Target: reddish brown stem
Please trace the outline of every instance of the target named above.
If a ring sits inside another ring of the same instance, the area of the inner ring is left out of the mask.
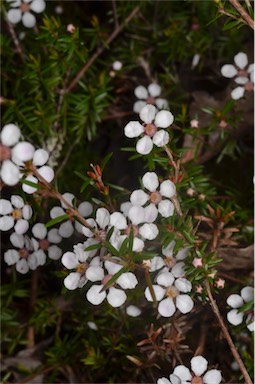
[[[242,17],[250,27],[254,30],[254,22],[250,16],[246,11],[238,0],[229,0],[229,1],[235,9],[239,12]]]

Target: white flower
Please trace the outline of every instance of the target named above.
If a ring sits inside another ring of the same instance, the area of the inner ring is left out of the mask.
[[[84,232],[83,231],[83,226],[78,221],[74,220],[73,220],[71,216],[68,221],[62,221],[59,227],[59,232],[61,236],[65,238],[69,238],[74,232],[74,228],[80,233]],[[69,213],[68,208],[62,201],[61,203],[62,207],[58,206],[53,207],[50,211],[50,215],[51,219],[54,219],[61,216],[65,215]],[[85,202],[81,202],[78,206],[77,209],[80,215],[84,217],[84,218],[89,216],[92,212],[93,211],[93,207],[91,203],[84,201]],[[67,192],[62,195],[67,202],[73,207],[73,201],[75,197],[73,194]],[[74,227],[73,225],[74,222]]]
[[[140,112],[140,119],[145,123],[141,124],[136,121],[132,121],[127,124],[124,129],[125,135],[130,138],[137,137],[141,135],[143,136],[137,141],[136,148],[137,152],[143,155],[149,154],[153,148],[153,144],[159,147],[166,145],[169,141],[169,133],[159,128],[163,128],[164,129],[170,126],[173,122],[174,118],[171,112],[164,110],[157,112],[155,106],[148,104],[143,107]]]
[[[61,260],[63,265],[68,269],[71,270],[75,269],[75,272],[71,272],[64,280],[64,284],[67,289],[72,290],[83,287],[87,283],[88,279],[87,279],[85,274],[87,269],[91,266],[98,267],[101,265],[99,257],[94,257],[97,251],[98,250],[88,251],[85,250],[90,246],[97,243],[92,239],[88,239],[86,242],[77,244],[73,248],[75,252],[67,252],[63,255]],[[92,259],[90,263],[87,262],[88,259]]]
[[[126,312],[129,316],[134,317],[138,317],[141,313],[140,307],[139,309],[138,307],[133,305],[129,305],[126,309]]]
[[[43,12],[46,6],[46,4],[44,0],[6,0],[11,3],[10,6],[12,7],[7,13],[7,17],[8,21],[14,24],[16,24],[22,21],[23,25],[28,28],[30,28],[34,27],[36,23],[36,19],[34,15],[30,11],[37,13],[39,13]]]
[[[138,283],[136,276],[130,272],[125,272],[120,275],[116,280],[114,284],[104,290],[104,285],[117,273],[122,269],[122,265],[118,264],[121,260],[117,258],[112,259],[116,262],[111,261],[107,261],[103,264],[107,272],[106,275],[102,266],[95,267],[91,266],[87,269],[86,273],[86,277],[93,282],[97,281],[101,281],[101,285],[92,285],[89,289],[86,294],[88,301],[94,305],[98,305],[102,303],[105,298],[112,307],[120,307],[126,301],[127,297],[126,293],[123,291],[126,289],[131,289],[135,288]],[[115,287],[116,283],[124,290]]]
[[[46,259],[46,252],[48,253],[48,257],[53,260],[59,260],[62,254],[62,250],[56,244],[60,243],[62,241],[62,237],[61,237],[57,228],[54,228],[48,231],[47,230],[47,229],[43,223],[36,223],[32,228],[32,233],[33,235],[36,239],[35,253],[40,253]]]
[[[160,185],[157,174],[154,172],[147,172],[142,178],[143,187],[147,189],[151,193],[147,194],[141,189],[133,191],[130,197],[130,200],[133,205],[139,205],[144,206],[149,202],[156,206],[158,210],[162,217],[169,217],[173,215],[174,209],[174,205],[169,199],[176,194],[176,189],[175,185],[172,181],[168,180],[163,181]],[[164,199],[165,196],[168,199]],[[159,186],[159,191],[157,190]]]
[[[229,322],[233,325],[238,325],[242,323],[244,318],[245,312],[239,312],[239,309],[246,303],[250,302],[254,297],[254,288],[249,286],[245,286],[241,291],[239,296],[239,294],[232,294],[228,297],[227,302],[228,306],[234,308],[227,313],[227,318]],[[246,324],[247,322],[247,326],[250,331],[254,331],[254,322],[249,314],[248,313]]]
[[[222,75],[227,78],[234,78],[234,80],[239,86],[233,90],[232,89],[231,95],[232,99],[237,100],[244,96],[245,91],[252,91],[254,88],[254,64],[250,64],[248,67],[248,58],[246,54],[241,52],[234,56],[234,61],[235,65],[229,64],[224,65],[221,69]]]
[[[159,109],[168,109],[169,107],[167,100],[158,97],[161,93],[161,88],[158,84],[154,83],[151,83],[148,87],[148,89],[143,86],[139,85],[141,86],[136,87],[134,91],[135,95],[139,100],[135,102],[133,108],[134,112],[139,113],[140,113],[141,109],[147,104],[150,104],[155,105]]]
[[[118,71],[121,70],[122,66],[123,66],[122,62],[121,62],[117,60],[113,62],[112,67],[114,71]]]
[[[153,285],[153,289],[155,294],[156,300],[160,302],[158,306],[158,312],[164,317],[171,317],[175,312],[177,307],[181,313],[185,314],[191,311],[194,305],[193,300],[186,293],[190,292],[192,288],[191,283],[186,279],[182,277],[175,278],[176,276],[175,272],[172,270],[171,272],[167,271],[163,271],[159,273],[156,279],[157,285]],[[148,301],[154,301],[148,286],[145,291],[145,296]],[[163,299],[164,296],[167,296],[167,298]]]
[[[4,253],[4,258],[5,262],[9,265],[16,265],[16,270],[20,273],[25,274],[30,270],[28,269],[35,270],[39,265],[44,265],[46,261],[46,257],[44,253],[35,251],[38,249],[38,243],[35,239],[31,239],[25,235],[19,235],[15,232],[10,235],[10,240],[12,244],[16,249],[10,249]]]
[[[176,243],[173,239],[166,247],[162,247],[162,253],[164,257],[160,256],[156,256],[151,259],[150,262],[150,272],[153,272],[160,269],[164,267],[169,270],[171,267],[175,274],[175,277],[180,277],[184,275],[184,271],[179,269],[181,268],[183,264],[184,263],[178,263],[179,261],[184,260],[187,256],[189,249],[186,247],[179,250],[178,251],[176,255],[174,257],[174,248]],[[178,276],[176,276],[176,273],[178,273]],[[178,270],[180,272],[177,272],[177,268]]]
[[[32,210],[29,204],[25,204],[21,196],[17,195],[11,195],[11,201],[4,199],[0,199],[0,215],[2,215],[0,218],[0,230],[7,231],[13,227],[16,233],[21,235],[25,233],[29,229],[29,224],[28,220],[32,217]]]
[[[193,383],[216,384],[220,384],[222,379],[220,370],[212,369],[207,372],[208,362],[203,356],[196,356],[191,359],[191,371],[186,366],[182,365],[176,366],[173,372],[169,377],[170,381],[166,378],[162,378],[158,379],[157,384],[189,384]]]

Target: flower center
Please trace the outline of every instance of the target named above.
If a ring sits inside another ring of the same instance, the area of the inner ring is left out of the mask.
[[[238,70],[238,76],[244,77],[248,77],[248,71],[243,69],[239,69],[241,70]]]
[[[11,214],[14,219],[16,219],[16,220],[21,218],[22,217],[22,213],[21,209],[16,208],[16,209],[13,210]]]
[[[155,191],[151,193],[150,196],[150,200],[152,203],[157,205],[162,199],[162,197],[160,193],[156,191]]]
[[[143,124],[144,128],[144,133],[149,136],[152,137],[153,137],[157,130],[157,127],[153,124],[147,124],[145,123]]]
[[[20,249],[19,252],[20,258],[24,258],[25,259],[29,256],[29,252],[28,249],[24,248],[22,249]]]
[[[85,261],[84,263],[81,263],[77,266],[76,271],[77,272],[81,274],[81,275],[85,274],[86,271],[88,267],[88,265]]]
[[[253,91],[254,88],[254,84],[250,81],[248,82],[244,85],[245,90],[249,92]]]
[[[179,292],[176,287],[172,286],[171,286],[167,288],[166,292],[166,296],[173,299],[179,295]]]
[[[108,283],[113,276],[111,274],[107,274],[107,276],[106,274],[102,280],[102,284],[105,285]]]
[[[95,233],[95,239],[101,241],[99,242],[106,240],[106,235],[107,235],[106,231],[102,229],[103,230],[97,230]]]
[[[133,225],[130,224],[124,231],[124,233],[128,236],[130,235],[131,229],[132,227],[133,231],[134,237],[137,237],[139,233],[139,230],[137,226]]]
[[[30,5],[27,3],[21,3],[20,5],[20,9],[22,13],[28,12],[30,9]]]
[[[172,268],[176,263],[176,259],[174,257],[170,256],[166,256],[165,260],[164,261],[166,266],[170,268]]]
[[[40,249],[42,249],[44,251],[48,250],[48,248],[50,244],[48,240],[46,239],[40,239],[39,241],[39,245]]]
[[[0,161],[9,160],[11,157],[11,148],[10,148],[7,146],[0,144]]]
[[[147,100],[146,101],[147,104],[153,104],[154,106],[155,102],[155,98],[151,96],[148,96]]]
[[[192,378],[191,384],[203,384],[203,379],[201,377],[195,376]]]

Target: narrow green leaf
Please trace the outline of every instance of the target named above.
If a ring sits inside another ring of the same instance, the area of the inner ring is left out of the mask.
[[[101,170],[103,171],[106,165],[112,156],[113,154],[113,152],[110,152],[109,154],[105,156],[105,157],[102,161],[101,166]]]
[[[43,186],[40,185],[24,179],[21,179],[20,182],[24,184],[28,185],[37,189],[43,189]]]
[[[106,291],[105,290],[116,282],[116,280],[124,273],[129,271],[127,270],[129,270],[127,266],[125,266],[121,268],[120,271],[119,270],[116,274],[115,273],[112,277],[104,286],[101,290],[100,292]]]
[[[64,220],[69,219],[69,215],[65,214],[66,215],[62,215],[55,218],[49,221],[45,224],[46,228],[48,228],[58,223],[63,221]]]

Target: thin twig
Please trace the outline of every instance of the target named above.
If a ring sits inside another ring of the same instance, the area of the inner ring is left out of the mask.
[[[73,142],[71,146],[69,148],[66,154],[64,159],[61,163],[59,167],[57,169],[55,173],[55,175],[56,179],[61,172],[67,163],[74,148],[77,144],[76,140],[75,142]]]
[[[252,384],[252,382],[249,375],[237,350],[233,342],[226,326],[223,320],[218,307],[212,295],[211,289],[208,281],[205,281],[205,286],[209,300],[210,300],[211,307],[215,315],[219,322],[221,329],[226,340],[235,359],[242,373],[245,380],[246,384]]]
[[[219,13],[223,14],[235,20],[239,20],[241,22],[245,22],[242,20],[238,17],[228,12],[223,8],[219,8]]]
[[[70,92],[75,86],[87,70],[102,53],[108,46],[119,34],[129,22],[137,13],[139,11],[140,7],[136,7],[119,27],[115,29],[111,35],[110,35],[105,44],[98,48],[97,50],[86,63],[81,69],[76,76],[71,82],[67,88],[63,90],[66,93]]]
[[[118,16],[117,13],[116,4],[115,0],[112,0],[112,5],[114,18],[115,28],[117,29],[119,26]]]
[[[17,53],[18,53],[22,60],[23,61],[25,61],[25,56],[21,47],[20,43],[18,39],[15,31],[12,25],[8,20],[6,14],[6,13],[4,10],[6,20],[9,30],[10,33],[14,44],[16,48]]]
[[[229,1],[235,9],[239,12],[242,17],[253,30],[255,29],[255,25],[254,22],[250,16],[243,7],[238,0],[229,0]]]

